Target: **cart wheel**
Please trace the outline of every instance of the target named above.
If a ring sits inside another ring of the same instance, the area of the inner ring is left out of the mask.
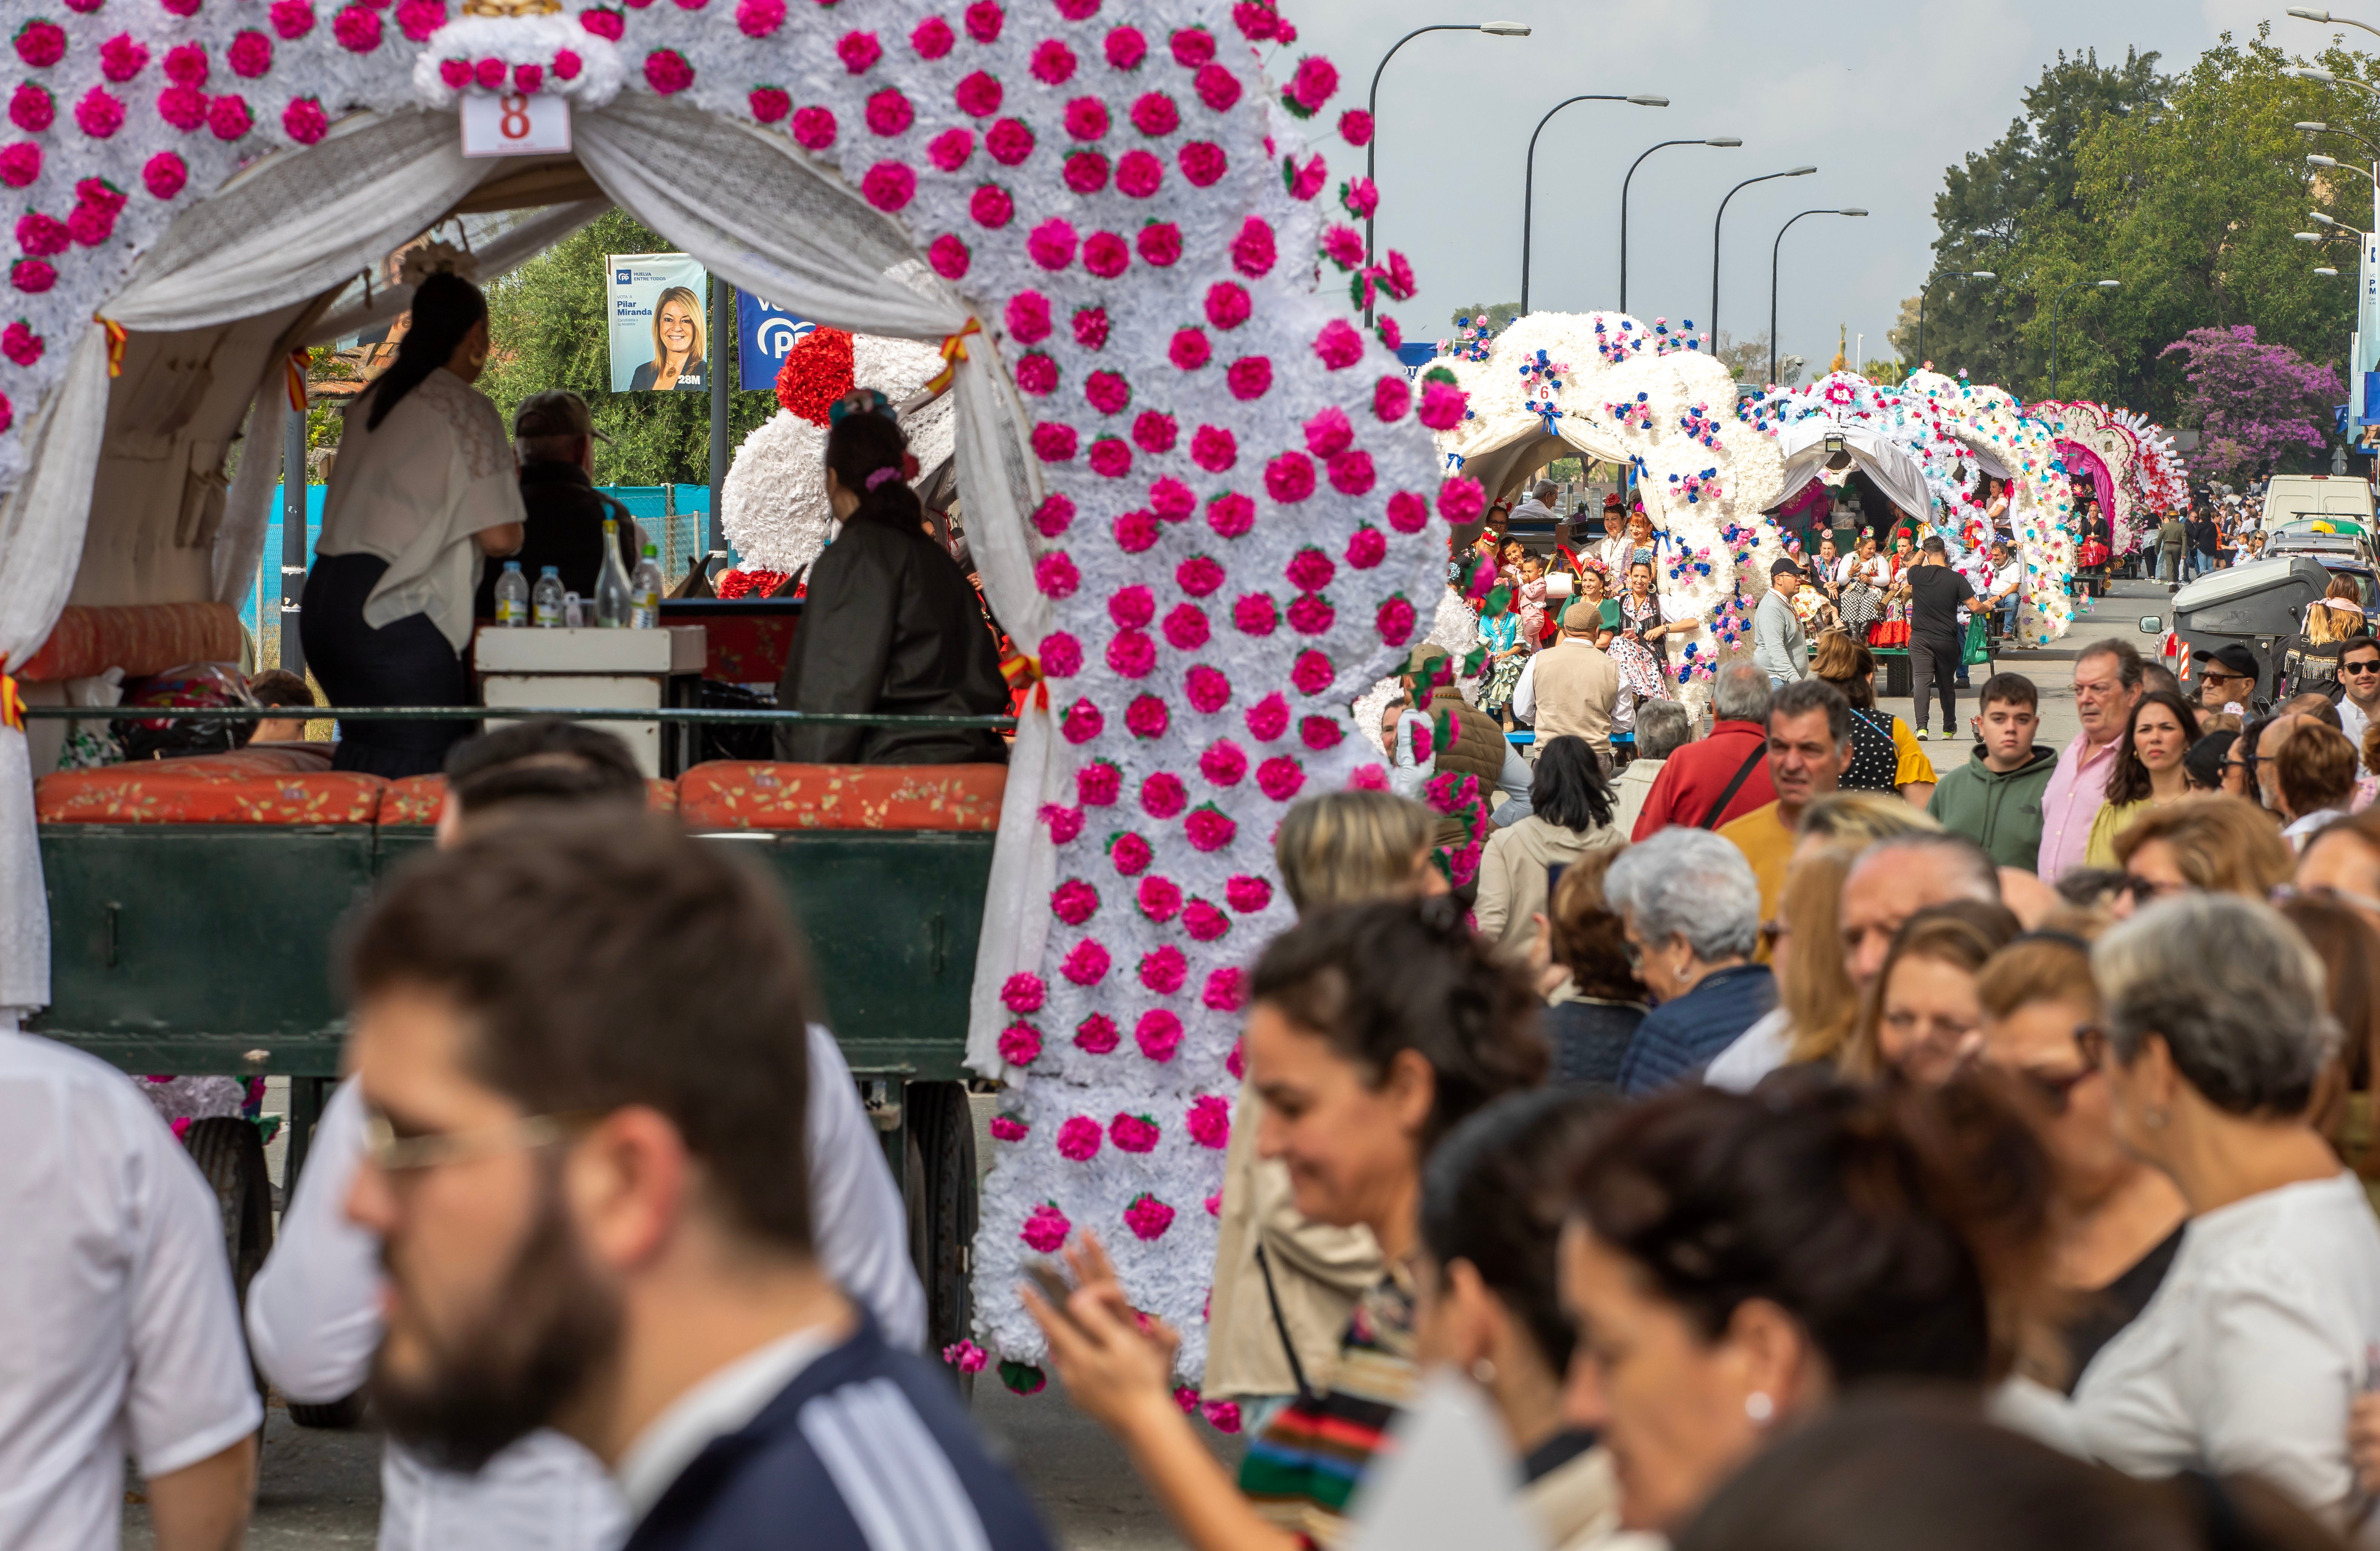
[[[929,1355],[971,1335],[970,1248],[978,1224],[974,1121],[965,1087],[953,1081],[909,1084],[905,1096],[909,1169],[905,1194],[909,1211],[912,1252],[926,1295]],[[963,1396],[972,1391],[972,1375],[957,1374]]]
[[[248,1287],[273,1245],[271,1190],[261,1133],[255,1124],[237,1117],[197,1119],[186,1129],[184,1145],[213,1191],[221,1216],[225,1243],[236,1288],[243,1306]]]
[[[352,1429],[360,1421],[365,1406],[365,1393],[360,1389],[339,1400],[322,1404],[288,1403],[286,1409],[292,1422],[297,1425],[312,1429],[337,1430]]]
[[[1883,694],[1888,698],[1906,698],[1912,693],[1912,670],[1909,658],[1905,655],[1883,658],[1885,684]]]

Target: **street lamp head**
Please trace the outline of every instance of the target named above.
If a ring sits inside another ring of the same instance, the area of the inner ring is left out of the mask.
[[[1665,96],[1651,94],[1631,94],[1624,99],[1633,104],[1645,106],[1664,107],[1670,105],[1670,100]]]
[[[2309,66],[2287,67],[2280,73],[2289,78],[2326,84],[2337,84],[2337,79],[2328,71]]]
[[[2325,240],[2320,233],[2301,231],[2292,234],[2294,239],[2303,242],[2317,243]]]
[[[1478,30],[1488,34],[1508,37],[1525,37],[1530,35],[1532,29],[1526,24],[1510,21],[1498,20],[1481,24]]]
[[[2336,277],[2339,272],[2334,267],[2317,266],[2313,269],[2313,273],[2319,275]]]
[[[2286,14],[2292,18],[2325,24],[2331,20],[2330,14],[2325,10],[2292,7],[2288,9]]]
[[[2316,225],[2334,227],[2339,225],[2337,221],[2324,214],[2317,212],[2311,214],[2310,219]]]
[[[1865,217],[1870,214],[1866,209],[1854,207],[1840,209],[1836,212],[1839,215],[1852,217]]]
[[[1781,176],[1795,177],[1814,174],[1819,169],[1814,165],[1803,165],[1789,170]]]
[[[2330,127],[2325,121],[2299,121],[2292,126],[2297,130],[2311,132],[2326,132]]]
[[[1987,271],[1970,272],[1970,277],[1977,280],[1993,281],[1998,278],[1997,272]]]
[[[1741,147],[1744,142],[1739,138],[1729,136],[1708,138],[1702,142],[1707,146],[1728,148]]]
[[[2095,283],[2096,288],[2108,289],[2119,288],[2120,282],[2115,279],[2104,279]]]
[[[2304,159],[2310,165],[2322,167],[2334,168],[2341,165],[2337,160],[2326,155],[2315,153],[2308,153]]]

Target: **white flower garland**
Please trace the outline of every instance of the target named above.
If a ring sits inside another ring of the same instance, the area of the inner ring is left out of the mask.
[[[2061,638],[2071,624],[2074,544],[2070,535],[2071,496],[2047,424],[2025,415],[2015,399],[2002,389],[1921,370],[1905,379],[1900,391],[1931,401],[1950,433],[1976,448],[1989,448],[1994,458],[2011,471],[2010,521],[2019,559],[2026,570],[2019,637],[2027,647]]]

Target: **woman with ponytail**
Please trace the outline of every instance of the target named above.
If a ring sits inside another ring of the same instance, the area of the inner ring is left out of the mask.
[[[472,700],[463,656],[473,627],[472,602],[484,557],[512,555],[522,545],[526,514],[502,418],[492,402],[471,387],[489,358],[490,341],[486,300],[471,283],[443,269],[425,275],[414,289],[409,324],[393,364],[348,407],[324,508],[316,560],[302,599],[301,635],[307,662],[334,705],[468,705]],[[468,733],[469,722],[346,723],[334,767],[395,778],[440,771],[448,747]]]
[[[994,643],[968,580],[948,551],[928,535],[921,504],[908,482],[917,470],[888,399],[874,389],[861,389],[832,405],[824,459],[833,537],[809,570],[804,611],[777,691],[778,707],[795,711],[990,716],[1006,712],[1009,698]],[[777,758],[792,763],[907,764],[1006,763],[1004,740],[992,729],[791,724],[776,728]]]

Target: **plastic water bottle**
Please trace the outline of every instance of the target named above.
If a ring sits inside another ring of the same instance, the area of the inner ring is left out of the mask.
[[[631,621],[633,591],[628,573],[620,556],[617,519],[607,519],[603,525],[603,556],[595,589],[595,623],[598,628],[629,628]]]
[[[529,623],[529,585],[517,560],[507,560],[494,588],[495,614],[498,626],[508,628],[524,628]]]
[[[532,596],[532,618],[535,626],[540,628],[560,628],[564,622],[564,588],[556,567],[549,565],[542,568],[541,573],[534,587]]]
[[[643,546],[642,556],[633,573],[631,580],[632,628],[643,629],[659,628],[659,603],[664,588],[664,580],[659,561],[658,545],[648,543]]]

